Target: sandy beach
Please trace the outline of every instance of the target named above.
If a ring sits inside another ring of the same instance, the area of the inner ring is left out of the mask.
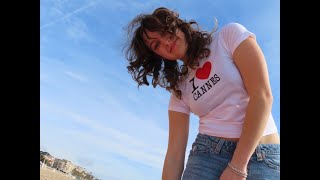
[[[40,180],[74,180],[74,179],[63,173],[56,170],[54,170],[44,167],[46,168],[41,168],[40,166]]]

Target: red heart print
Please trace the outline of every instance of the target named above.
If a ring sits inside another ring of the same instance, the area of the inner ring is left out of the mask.
[[[199,79],[207,79],[209,77],[211,70],[211,64],[208,60],[203,66],[202,68],[198,68],[196,72],[196,77]]]

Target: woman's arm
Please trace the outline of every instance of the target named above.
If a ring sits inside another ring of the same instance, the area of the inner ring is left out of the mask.
[[[234,62],[239,70],[250,99],[247,107],[245,119],[243,126],[242,133],[230,164],[242,171],[246,172],[248,162],[262,136],[267,123],[268,117],[271,111],[273,99],[268,75],[267,65],[263,54],[259,46],[254,38],[250,37],[241,43],[235,50],[233,54]],[[232,179],[230,176],[238,175],[229,171],[225,171],[222,177],[225,179]],[[227,178],[226,174],[230,174]]]
[[[163,168],[162,176],[162,180],[180,180],[184,167],[185,154],[189,131],[189,115],[183,113],[172,111],[169,110],[169,135],[168,146],[166,155]]]

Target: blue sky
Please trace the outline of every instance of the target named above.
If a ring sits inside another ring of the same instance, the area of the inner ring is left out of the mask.
[[[258,41],[266,57],[274,100],[272,111],[278,128],[280,129],[280,5],[278,0],[259,1],[249,0],[193,0],[187,1],[177,0],[173,1],[137,0],[40,0],[40,150],[47,151],[55,157],[67,159],[85,168],[99,178],[106,180],[148,179],[157,180],[161,178],[162,168],[167,146],[168,132],[168,119],[167,110],[169,93],[162,89],[143,86],[138,89],[135,83],[127,72],[127,62],[123,54],[122,49],[126,34],[123,28],[134,16],[140,13],[151,13],[156,7],[164,6],[175,10],[180,13],[181,18],[187,20],[197,20],[201,29],[209,31],[214,27],[214,16],[218,19],[219,27],[231,22],[237,22],[242,24],[249,30],[255,33]],[[190,127],[190,132],[186,155],[187,156],[198,131],[198,118],[191,114]]]

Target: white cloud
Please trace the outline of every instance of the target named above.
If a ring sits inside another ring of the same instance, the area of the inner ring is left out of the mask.
[[[133,137],[129,137],[125,134],[121,133],[117,133],[120,137],[114,134],[105,131],[105,134],[110,134],[107,136],[102,136],[94,135],[90,132],[91,133],[86,133],[82,131],[77,132],[73,131],[73,136],[74,136],[89,144],[93,145],[106,153],[116,154],[119,156],[125,157],[130,160],[152,167],[159,169],[163,168],[162,167],[162,163],[164,155],[164,150],[159,151],[159,149],[155,149],[149,144],[145,143],[141,143],[142,141],[138,139]],[[114,129],[110,129],[108,130],[114,131]]]
[[[64,73],[68,76],[72,78],[83,82],[83,81],[87,81],[87,78],[85,76],[69,71],[65,71]]]
[[[71,17],[78,13],[79,13],[87,9],[92,6],[96,5],[97,1],[90,1],[90,2],[70,12],[66,13],[64,13],[65,15],[61,17],[57,18],[56,19],[41,26],[40,25],[40,30],[41,30],[50,26],[58,22],[66,20],[66,19]],[[57,2],[55,6],[53,7],[50,12],[58,12],[54,14],[63,14],[63,12],[61,10],[62,7],[60,1],[55,1]],[[52,11],[53,8],[54,11]]]
[[[68,25],[66,29],[66,31],[69,37],[75,41],[77,42],[81,40],[84,40],[90,42],[94,42],[94,40],[90,35],[88,28],[85,22],[84,21],[79,19],[80,18],[73,17],[73,18],[66,21]]]
[[[134,136],[134,134],[126,134],[126,132],[120,131],[112,127],[107,127],[107,124],[100,123],[97,121],[74,112],[70,112],[63,108],[60,108],[56,106],[43,101],[41,104],[44,112],[51,112],[65,116],[69,120],[86,127],[91,130],[87,132],[82,130],[78,132],[74,129],[73,132],[78,134],[72,136],[78,138],[85,142],[90,144],[94,144],[98,148],[107,152],[111,153],[118,154],[118,156],[123,156],[133,161],[152,167],[160,169],[162,168],[162,163],[166,149],[162,146],[166,143],[158,143],[165,140],[166,142],[167,138],[160,139],[151,142],[155,144],[150,144],[151,141]],[[152,137],[153,136],[158,137],[167,137],[167,132],[157,127],[149,121],[140,120],[132,114],[123,111],[122,116],[130,117],[130,121],[138,122],[136,127],[131,127],[137,130],[143,128],[143,130],[148,130],[149,133],[153,133]],[[141,121],[144,121],[143,127],[142,125]]]
[[[120,153],[125,153],[121,151],[119,153],[117,148],[122,148],[126,149],[131,147],[122,147],[114,144],[118,142],[108,139],[113,137],[107,137],[96,135],[93,133],[74,129],[70,128],[60,127],[58,128],[50,126],[50,132],[57,132],[50,136],[46,136],[42,139],[42,142],[46,143],[50,140],[53,145],[48,152],[54,156],[58,158],[68,159],[74,164],[78,165],[94,173],[92,174],[99,178],[106,179],[112,176],[112,179],[132,179],[134,176],[134,179],[151,179],[145,176],[150,176],[150,172],[141,171],[141,165],[135,163],[135,161],[129,161],[130,159]],[[78,159],[85,159],[89,160],[94,164],[88,165]],[[160,174],[161,170],[150,167],[149,169]],[[124,168],[126,169],[126,173],[122,173]],[[47,129],[43,128],[42,130],[44,131]]]
[[[155,0],[143,1],[139,2],[130,0],[114,1],[110,0],[106,0],[101,2],[107,7],[104,8],[115,10],[124,10],[133,11],[142,10],[148,8],[152,6],[158,5],[162,4],[159,1]]]

